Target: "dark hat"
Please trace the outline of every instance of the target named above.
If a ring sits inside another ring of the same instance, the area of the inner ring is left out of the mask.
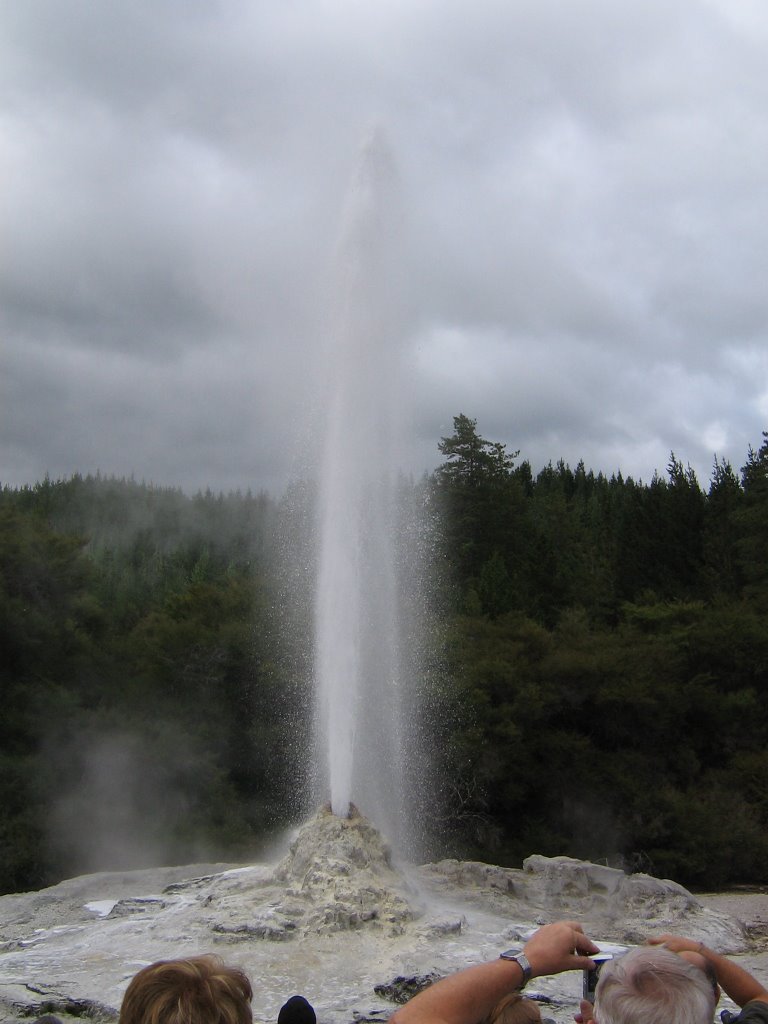
[[[316,1015],[313,1008],[306,998],[300,995],[294,995],[283,1005],[278,1014],[278,1024],[316,1024]]]

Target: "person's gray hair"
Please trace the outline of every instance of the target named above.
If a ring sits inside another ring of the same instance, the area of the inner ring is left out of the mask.
[[[601,969],[595,996],[595,1020],[600,1024],[712,1024],[716,1003],[716,996],[711,983],[703,971],[668,949],[661,947],[638,947],[621,957],[606,963]]]

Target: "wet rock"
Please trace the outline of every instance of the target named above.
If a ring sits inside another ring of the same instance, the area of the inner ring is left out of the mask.
[[[500,867],[475,861],[460,861],[452,859],[445,859],[431,866],[446,883],[464,888],[471,887],[494,889],[512,896],[517,894],[521,886],[519,870]]]
[[[273,920],[257,920],[235,924],[229,924],[217,923],[212,926],[212,931],[217,935],[225,936],[232,941],[241,941],[253,939],[261,939],[278,942],[292,938],[296,927],[295,922]]]
[[[424,867],[423,872],[435,885],[469,889],[489,907],[510,917],[536,925],[567,917],[579,919],[594,937],[625,944],[643,941],[653,932],[676,931],[696,939],[708,940],[724,953],[739,952],[748,945],[746,929],[733,917],[706,909],[694,895],[674,881],[657,879],[642,873],[627,875],[621,870],[564,856],[548,857],[533,855],[525,860],[522,869],[501,868],[474,862],[443,861]]]
[[[611,897],[620,890],[627,876],[621,870],[561,856],[557,857],[544,857],[537,854],[527,858],[523,863],[523,872],[527,875],[534,875],[544,895],[577,900],[587,898],[593,899],[597,896]]]
[[[366,927],[382,929],[393,935],[402,934],[403,926],[415,916],[408,900],[407,882],[392,866],[390,847],[368,820],[357,813],[348,818],[341,818],[324,808],[302,828],[290,846],[289,851],[274,871],[274,881],[287,884],[287,912],[281,900],[275,909],[294,919],[300,931],[324,934]],[[318,851],[325,851],[326,856],[318,856]]]
[[[142,897],[138,898],[126,899],[117,901],[108,914],[109,917],[121,917],[136,914],[143,914],[160,911],[166,908],[168,904],[163,900],[159,898],[149,897]]]
[[[466,919],[463,917],[459,919],[452,919],[429,921],[422,925],[418,930],[420,934],[428,938],[432,938],[450,935],[459,935],[466,923]]]
[[[382,836],[368,820],[358,814],[350,818],[341,818],[324,808],[302,828],[290,846],[288,854],[278,865],[274,874],[275,878],[283,881],[298,880],[303,884],[312,883],[312,879],[318,876],[317,868],[321,866],[320,879],[328,870],[335,874],[349,874],[355,869],[369,870],[377,874],[390,873],[394,876],[391,860],[391,849]],[[328,851],[329,855],[320,866],[318,859],[318,850]]]
[[[414,996],[441,978],[439,974],[433,972],[428,974],[395,977],[391,982],[375,985],[374,990],[377,995],[399,1005],[403,1005]]]
[[[728,953],[747,946],[745,927],[726,913],[716,913],[678,884],[565,858],[530,857],[522,870],[453,860],[397,871],[386,843],[369,822],[357,815],[343,820],[323,811],[296,832],[285,857],[276,865],[208,865],[83,876],[39,892],[0,897],[0,1024],[52,1012],[68,1024],[78,1016],[113,1021],[128,982],[138,969],[154,960],[223,950],[224,958],[243,967],[254,982],[254,1018],[274,1022],[288,992],[306,992],[324,1024],[386,1020],[394,1003],[373,990],[381,978],[415,979],[447,974],[524,941],[537,925],[563,917],[578,919],[596,940],[626,944],[642,942],[653,931],[676,931]],[[578,1004],[579,978],[566,975],[537,982],[542,996],[552,1000],[557,1024],[569,1024]]]
[[[27,990],[32,994],[29,1001],[17,1001],[14,1006],[18,1013],[26,1017],[38,1017],[33,1024],[49,1024],[55,1022],[62,1023],[60,1016],[67,1019],[76,1018],[84,1018],[97,1024],[104,1024],[117,1020],[119,1013],[116,1008],[92,999],[74,998],[57,991],[26,985]]]

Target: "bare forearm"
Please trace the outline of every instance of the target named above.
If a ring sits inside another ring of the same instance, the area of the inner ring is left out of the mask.
[[[675,953],[688,952],[698,953],[708,961],[714,970],[719,985],[732,1000],[742,1007],[748,1002],[756,999],[768,1002],[768,990],[746,970],[733,961],[710,949],[700,942],[671,934],[665,934],[650,939],[649,943],[653,945],[663,944]]]
[[[735,962],[713,951],[702,945],[699,951],[713,967],[717,977],[718,983],[728,996],[741,1007],[755,999],[768,1001],[768,992],[762,984],[747,971]]]
[[[522,968],[515,960],[500,959],[469,968],[438,982],[418,995],[393,1015],[391,1024],[478,1024],[506,994],[522,987],[524,979]],[[579,970],[594,966],[589,954],[597,952],[598,948],[584,933],[578,922],[558,922],[539,929],[526,944],[523,951],[529,962],[532,978],[569,970]]]
[[[391,1019],[391,1024],[423,1024],[428,1021],[438,1024],[475,1024],[486,1017],[504,995],[522,986],[523,976],[521,967],[515,961],[499,960],[471,967],[446,978],[424,990],[396,1012]]]

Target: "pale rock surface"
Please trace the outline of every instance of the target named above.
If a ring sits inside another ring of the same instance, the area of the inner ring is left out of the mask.
[[[529,857],[521,870],[450,860],[420,867],[394,865],[386,842],[363,816],[340,819],[323,809],[297,832],[285,857],[276,865],[213,865],[90,875],[69,880],[40,892],[0,897],[0,1021],[18,1021],[51,1009],[66,1020],[81,1017],[114,1020],[128,981],[139,968],[158,959],[212,952],[244,968],[254,982],[254,1020],[273,1021],[287,996],[302,992],[316,1007],[320,1024],[345,1024],[361,1017],[385,1019],[395,1006],[373,990],[399,977],[445,974],[495,956],[502,949],[521,943],[538,925],[565,917],[581,920],[589,934],[606,947],[643,941],[648,934],[666,930],[687,934],[727,953],[746,949],[750,942],[743,926],[734,916],[709,909],[678,884],[567,858]],[[561,1024],[571,1021],[580,990],[581,976],[574,973],[535,981],[536,994],[550,1002],[544,1013]]]

